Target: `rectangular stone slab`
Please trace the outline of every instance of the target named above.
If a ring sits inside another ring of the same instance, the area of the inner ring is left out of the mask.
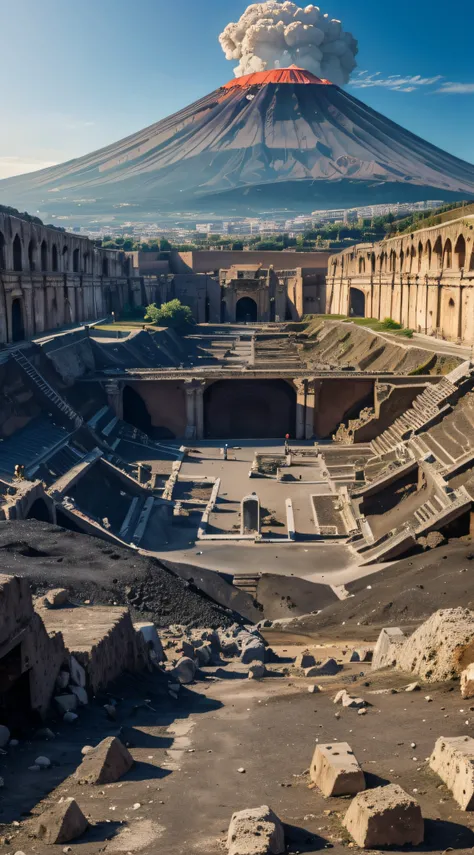
[[[365,789],[365,778],[362,770],[348,743],[344,742],[337,743],[321,744],[316,747],[312,760],[310,770],[311,781],[316,784],[325,796],[353,795]]]
[[[445,738],[441,737],[437,740],[429,763],[431,769],[436,772],[451,791],[455,800],[463,810],[468,811],[474,810],[474,739],[467,736]]]

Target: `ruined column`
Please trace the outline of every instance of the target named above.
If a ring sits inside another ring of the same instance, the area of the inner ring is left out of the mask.
[[[199,382],[195,389],[195,408],[196,430],[196,439],[202,439],[204,435],[204,412],[203,395],[205,390],[205,386],[204,382]]]
[[[105,390],[107,397],[108,406],[112,409],[115,415],[119,419],[123,419],[123,384],[120,380],[108,380],[105,384]]]
[[[314,380],[306,380],[306,404],[305,427],[305,438],[310,439],[314,436],[314,417],[316,393],[315,382]]]
[[[185,381],[184,385],[186,396],[186,430],[185,434],[186,438],[194,438],[196,435],[196,407],[195,403],[196,395],[196,391],[194,381]]]
[[[293,382],[297,392],[296,405],[296,432],[295,430],[296,439],[305,439],[305,407],[306,385],[304,380],[295,379]]]

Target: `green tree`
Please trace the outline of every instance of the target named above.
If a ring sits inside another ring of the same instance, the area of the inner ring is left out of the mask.
[[[162,237],[159,241],[159,250],[162,251],[168,251],[172,250],[172,245],[168,239]]]
[[[174,299],[157,307],[155,303],[148,305],[146,309],[145,320],[153,323],[159,326],[169,327],[179,332],[184,333],[194,323],[192,313],[190,307],[183,305],[178,299]]]

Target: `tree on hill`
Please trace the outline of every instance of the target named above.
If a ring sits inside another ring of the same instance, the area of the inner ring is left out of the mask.
[[[194,322],[191,310],[188,306],[183,305],[178,299],[174,299],[157,307],[155,303],[150,304],[146,309],[145,320],[150,321],[158,326],[162,326],[171,328],[183,334]]]

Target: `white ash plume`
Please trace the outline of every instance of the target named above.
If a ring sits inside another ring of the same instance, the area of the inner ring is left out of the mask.
[[[316,6],[310,5],[303,8],[288,0],[268,0],[248,6],[238,22],[228,24],[219,37],[219,41],[227,59],[240,61],[234,69],[235,77],[275,68],[283,68],[294,64],[307,70],[340,86],[348,82],[351,72],[356,66],[355,57],[358,51],[358,43],[351,33],[343,31],[340,20],[331,19]]]

